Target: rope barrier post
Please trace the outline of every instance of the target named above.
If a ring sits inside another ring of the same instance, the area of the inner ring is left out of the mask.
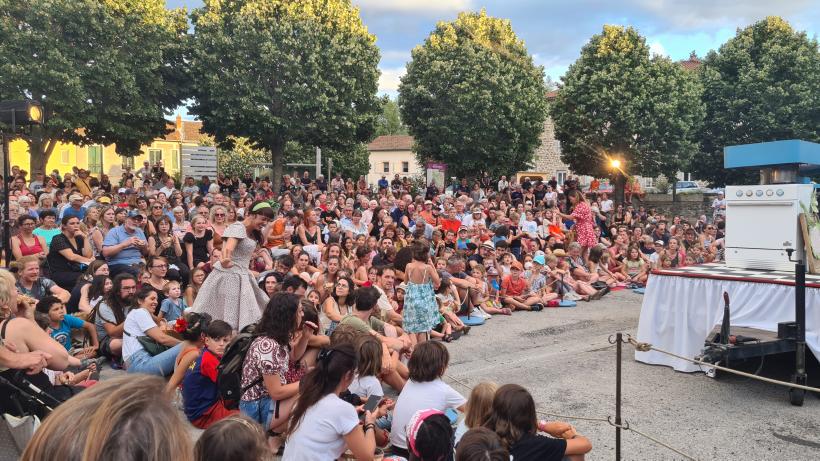
[[[806,385],[807,381],[805,355],[805,349],[806,345],[805,338],[805,283],[806,265],[802,260],[798,260],[795,265],[795,309],[796,331],[795,372],[792,378],[793,383],[801,385]],[[791,404],[797,406],[802,406],[804,401],[805,390],[793,388],[789,390],[789,396]]]
[[[622,422],[621,415],[621,402],[622,394],[621,386],[622,364],[622,346],[623,342],[622,333],[618,332],[616,335],[616,412],[615,416],[616,432],[616,437],[615,441],[616,447],[616,461],[621,461],[621,426]]]

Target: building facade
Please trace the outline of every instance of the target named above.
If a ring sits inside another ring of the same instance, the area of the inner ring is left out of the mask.
[[[57,143],[46,165],[46,174],[56,170],[62,174],[72,171],[73,167],[88,170],[92,176],[98,177],[103,173],[108,175],[112,182],[117,182],[126,168],[133,170],[141,168],[145,160],[152,164],[162,161],[166,171],[173,176],[181,171],[181,151],[184,146],[198,146],[205,136],[201,131],[202,123],[198,121],[183,120],[178,114],[176,120],[168,123],[168,133],[163,137],[155,139],[150,145],[141,146],[141,154],[133,157],[124,157],[116,154],[116,145],[93,145],[81,146],[73,144]],[[11,165],[16,165],[30,173],[29,148],[24,140],[15,140],[10,144],[11,158]]]
[[[368,145],[370,169],[367,178],[369,184],[376,184],[384,176],[391,181],[397,173],[401,177],[410,177],[420,175],[425,172],[419,163],[413,150],[413,137],[408,135],[387,135],[378,137]]]

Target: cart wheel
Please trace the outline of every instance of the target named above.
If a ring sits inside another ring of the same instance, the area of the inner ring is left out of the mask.
[[[794,406],[803,406],[805,394],[805,390],[801,389],[791,388],[789,391],[789,397],[790,403]]]

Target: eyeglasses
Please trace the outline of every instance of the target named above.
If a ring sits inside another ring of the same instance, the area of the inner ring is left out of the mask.
[[[151,267],[153,268],[162,269],[170,267],[166,264],[162,264],[160,265],[155,265]]]
[[[227,215],[223,213],[217,213],[213,215],[216,217],[224,217]]]
[[[160,209],[160,210],[164,207],[160,206],[154,206],[151,208],[156,209]]]

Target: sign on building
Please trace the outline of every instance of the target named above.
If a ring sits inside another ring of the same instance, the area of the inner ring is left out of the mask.
[[[182,178],[190,176],[198,180],[203,176],[207,176],[214,180],[217,176],[217,151],[216,147],[210,146],[202,146],[198,147],[183,147],[181,155],[182,159]]]
[[[426,181],[428,186],[434,182],[439,188],[443,188],[447,186],[445,176],[446,170],[447,165],[443,163],[437,162],[426,162]]]

